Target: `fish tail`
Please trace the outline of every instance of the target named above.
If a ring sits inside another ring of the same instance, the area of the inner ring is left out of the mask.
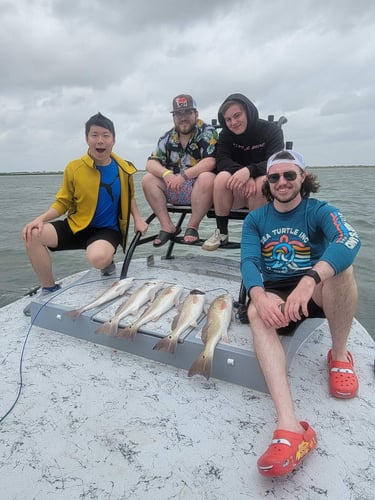
[[[74,320],[78,318],[78,317],[81,313],[82,312],[78,309],[73,310],[69,311],[68,310],[67,315],[73,320]]]
[[[153,348],[155,350],[160,350],[165,351],[170,353],[174,353],[176,349],[177,343],[177,338],[172,336],[173,335],[168,335],[168,336],[162,339],[155,344]]]
[[[137,325],[131,325],[126,327],[125,327],[118,330],[116,336],[122,338],[126,338],[133,341],[137,333],[138,329]]]
[[[212,365],[212,357],[206,355],[203,351],[196,359],[190,368],[188,372],[188,377],[198,374],[204,376],[207,380],[210,378]]]
[[[105,334],[111,336],[115,336],[117,332],[118,326],[118,322],[111,321],[107,321],[95,330],[95,333],[100,334]]]

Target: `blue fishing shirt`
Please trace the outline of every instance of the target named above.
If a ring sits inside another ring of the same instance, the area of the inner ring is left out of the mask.
[[[241,243],[241,271],[246,291],[255,286],[263,286],[263,282],[283,280],[287,278],[301,276],[318,261],[326,261],[334,269],[336,275],[351,265],[361,246],[359,235],[337,208],[323,201],[311,198],[306,198],[294,209],[288,212],[277,212],[272,202],[265,205],[249,213],[243,223]]]

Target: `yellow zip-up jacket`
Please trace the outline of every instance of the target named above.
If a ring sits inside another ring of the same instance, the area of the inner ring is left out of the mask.
[[[100,184],[100,173],[96,168],[93,160],[87,153],[85,155],[68,163],[64,171],[63,180],[60,190],[57,192],[55,202],[50,206],[57,210],[60,216],[66,213],[69,226],[74,234],[86,228],[92,220],[96,209]],[[119,175],[121,190],[120,202],[119,225],[123,238],[123,249],[126,245],[128,232],[130,213],[130,207],[131,201],[135,196],[133,174],[137,171],[133,164],[123,159],[114,153],[111,153],[111,158],[113,158],[119,167]]]

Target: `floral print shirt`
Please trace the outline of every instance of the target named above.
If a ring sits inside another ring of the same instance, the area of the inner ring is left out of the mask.
[[[176,173],[195,165],[199,161],[204,158],[215,156],[216,146],[218,138],[218,134],[216,130],[213,126],[204,123],[202,120],[198,119],[196,125],[195,133],[185,148],[181,145],[178,133],[174,128],[167,132],[159,139],[156,150],[152,153],[149,159],[154,159],[159,161],[162,165]]]

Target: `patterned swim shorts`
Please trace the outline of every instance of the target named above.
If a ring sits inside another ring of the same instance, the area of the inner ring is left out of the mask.
[[[169,189],[166,190],[166,195],[168,203],[175,205],[191,205],[191,195],[192,189],[195,179],[190,179],[184,182],[181,186],[179,191],[177,192],[173,190]]]

